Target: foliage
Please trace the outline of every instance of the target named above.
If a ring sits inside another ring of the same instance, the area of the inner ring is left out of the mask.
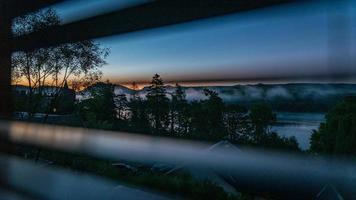
[[[73,43],[69,43],[58,46],[38,49],[31,51],[15,52],[12,57],[13,75],[13,82],[26,84],[29,88],[27,100],[27,111],[32,115],[38,111],[39,107],[45,104],[49,105],[48,112],[51,112],[54,108],[60,102],[59,97],[62,93],[65,86],[68,82],[79,82],[83,85],[90,84],[100,79],[101,75],[100,67],[105,64],[104,60],[109,53],[108,49],[101,48],[99,44],[89,40]],[[42,10],[28,15],[21,16],[15,19],[13,27],[13,31],[14,35],[22,35],[41,30],[51,27],[60,25],[60,18],[53,9]],[[51,96],[51,102],[48,104],[48,90],[50,90]]]
[[[136,90],[135,90],[128,104],[128,111],[129,109],[131,115],[129,119],[129,125],[131,129],[131,131],[140,132],[148,132],[149,130],[149,126],[148,111],[146,106],[146,102],[138,95]]]
[[[252,139],[253,128],[249,121],[248,109],[244,107],[237,105],[228,105],[225,107],[224,116],[224,121],[227,133],[230,140],[245,144],[249,143]]]
[[[252,124],[254,128],[255,133],[260,135],[269,131],[269,127],[272,123],[276,121],[276,117],[272,110],[272,109],[268,104],[264,103],[259,103],[261,104],[257,104],[252,107],[250,113],[250,117]]]
[[[260,147],[273,148],[289,150],[299,150],[298,144],[296,138],[293,136],[288,138],[281,136],[274,132],[270,132],[270,126],[276,122],[276,116],[273,112],[269,104],[265,103],[261,103],[254,105],[251,109],[249,116],[253,130],[250,138],[249,144],[260,146]]]
[[[199,137],[204,137],[213,140],[218,140],[223,138],[226,134],[224,127],[223,119],[224,115],[224,108],[225,106],[221,98],[219,97],[217,92],[211,90],[205,89],[204,93],[207,98],[206,100],[202,100],[199,102],[194,102],[192,105],[192,130],[196,132]]]
[[[297,151],[299,150],[298,143],[295,137],[294,136],[290,137],[286,137],[280,136],[276,133],[275,132],[271,132],[267,134],[263,134],[256,144],[257,145],[260,147],[264,147],[269,148],[286,150],[291,151]]]
[[[83,121],[86,125],[86,127],[97,128],[102,128],[109,129],[113,127],[113,125],[117,119],[117,108],[114,91],[114,85],[107,83],[100,83],[91,89],[91,98],[82,101],[78,103],[78,110],[81,117]]]
[[[348,97],[333,108],[329,112],[326,116],[326,122],[321,124],[318,130],[313,132],[311,139],[311,151],[320,153],[335,154],[339,154],[356,155],[356,97]]]
[[[169,122],[168,123],[169,104],[169,100],[167,96],[166,97],[166,92],[163,81],[159,75],[155,74],[152,79],[151,84],[152,85],[148,88],[148,92],[146,96],[147,100],[149,118],[152,123],[152,127],[154,132],[157,133],[164,133],[167,126]]]
[[[61,91],[56,98],[57,101],[51,101],[52,105],[49,106],[53,108],[53,110],[49,112],[53,112],[57,114],[69,114],[73,112],[75,105],[75,101],[76,95],[74,91],[68,88],[68,86],[66,82],[65,84]],[[48,112],[46,109],[44,112]]]
[[[189,119],[190,115],[189,110],[189,106],[188,101],[187,101],[185,92],[184,92],[182,87],[178,84],[176,84],[176,88],[175,91],[172,95],[172,99],[170,105],[170,114],[169,112],[170,118],[170,134],[176,134],[180,136],[185,136],[188,132],[189,125],[190,121]]]
[[[123,95],[115,95],[115,85],[110,83],[98,83],[87,89],[90,94],[90,98],[82,100],[77,103],[77,110],[83,122],[85,127],[115,130],[126,130],[149,134],[156,133],[170,136],[212,141],[216,142],[223,139],[228,139],[234,143],[259,146],[260,147],[298,150],[298,145],[294,137],[288,138],[281,137],[276,133],[270,131],[271,124],[275,122],[276,118],[269,104],[257,104],[250,110],[238,105],[226,105],[215,91],[205,90],[206,99],[200,101],[188,102],[183,87],[177,84],[175,90],[171,95],[171,100],[167,96],[167,92],[163,82],[159,75],[155,75],[149,88],[145,100],[134,90],[129,100]],[[185,174],[175,174],[167,175],[152,171],[149,167],[139,166],[138,172],[128,172],[114,167],[109,162],[76,155],[67,155],[62,153],[45,151],[41,153],[41,157],[52,161],[56,164],[64,166],[69,168],[98,174],[112,179],[124,181],[128,183],[180,195],[188,199],[238,199],[238,197],[225,193],[223,189],[212,182],[206,181],[199,181]],[[250,196],[241,195],[243,199],[250,199]]]
[[[114,99],[116,107],[117,113],[117,118],[120,120],[126,120],[127,114],[126,116],[126,112],[128,108],[128,102],[127,98],[125,94],[117,94],[119,95],[115,95]]]
[[[84,100],[78,104],[78,111],[86,127],[110,129],[177,137],[188,139],[205,140],[215,142],[227,139],[234,143],[248,145],[256,145],[261,147],[287,149],[292,150],[298,150],[298,144],[295,137],[286,138],[270,131],[270,126],[276,121],[276,117],[269,105],[265,103],[261,104],[256,104],[250,111],[246,108],[238,105],[226,105],[216,92],[211,90],[204,90],[206,99],[192,102],[188,102],[183,87],[177,84],[170,100],[167,96],[167,92],[164,83],[157,73],[153,78],[150,86],[147,90],[146,98],[143,98],[134,90],[129,101],[124,94],[118,95],[114,94],[114,85],[107,83],[101,83],[97,84],[90,89],[91,98]]]

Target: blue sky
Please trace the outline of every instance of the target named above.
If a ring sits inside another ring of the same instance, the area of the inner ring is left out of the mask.
[[[329,4],[323,1],[309,4],[293,4],[285,6],[273,7],[199,21],[129,34],[98,39],[103,46],[111,49],[111,53],[107,60],[108,64],[102,68],[104,78],[114,82],[148,82],[154,73],[159,73],[167,82],[215,82],[219,81],[233,83],[258,82],[302,82],[319,81],[356,82],[355,58],[350,55],[355,55],[356,15],[355,9],[356,5],[355,1],[344,2],[334,1]],[[103,1],[86,0],[77,3],[63,4],[55,7],[64,23],[85,17],[86,13],[97,14],[140,2],[139,0],[129,1],[101,0]],[[346,26],[341,26],[340,20],[346,22]]]

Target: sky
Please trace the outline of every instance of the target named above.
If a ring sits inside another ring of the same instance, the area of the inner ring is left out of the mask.
[[[245,83],[298,82],[356,82],[356,67],[355,63],[356,43],[356,1],[318,1],[313,3],[303,4],[292,4],[271,7],[235,14],[133,33],[97,39],[104,47],[110,48],[111,53],[102,69],[104,75],[103,79],[118,83],[129,84],[134,81],[140,83],[148,83],[155,72],[160,74],[166,82],[177,82],[189,84],[207,85]],[[123,7],[131,6],[143,1],[137,0],[118,1],[114,0],[86,0],[57,5],[55,8],[64,23],[84,18],[89,14],[96,15]]]

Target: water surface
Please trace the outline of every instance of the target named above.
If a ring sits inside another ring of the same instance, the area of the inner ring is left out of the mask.
[[[324,121],[325,113],[303,113],[281,112],[277,112],[277,123],[272,126],[272,130],[283,136],[290,137],[295,136],[299,144],[299,147],[304,150],[309,149],[310,145],[310,138],[313,130],[318,129],[320,123]]]

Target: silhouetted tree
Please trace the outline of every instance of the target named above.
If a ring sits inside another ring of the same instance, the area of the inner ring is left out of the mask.
[[[164,86],[164,82],[158,74],[155,74],[152,79],[151,84],[148,89],[148,93],[146,95],[148,105],[148,109],[150,120],[152,123],[153,130],[157,133],[161,133],[165,132],[166,129],[169,122],[168,118],[169,108],[169,100],[166,95],[166,90]]]
[[[126,120],[126,112],[128,109],[128,102],[127,98],[125,94],[119,94],[115,96],[115,102],[117,110],[117,116],[119,120]]]
[[[115,86],[109,83],[99,83],[90,89],[91,97],[88,99],[81,101],[78,105],[79,109],[79,113],[83,121],[87,127],[96,128],[101,128],[112,129],[113,125],[117,119],[117,107],[115,101],[116,95],[115,97],[114,90]]]
[[[256,136],[256,140],[261,140],[260,136],[269,132],[270,125],[276,121],[276,116],[273,112],[271,107],[268,104],[264,103],[260,103],[255,105],[251,108],[250,115],[250,119],[254,129],[254,133]]]
[[[356,97],[349,97],[339,103],[332,109],[329,112],[326,116],[326,122],[321,124],[318,130],[313,132],[311,139],[311,150],[314,152],[332,154],[339,154],[356,155]]]
[[[223,116],[224,118],[224,104],[221,98],[219,97],[217,92],[211,90],[205,89],[204,92],[208,99],[197,102],[193,102],[191,107],[192,111],[192,130],[201,137],[209,138],[214,140],[218,139],[222,139],[226,134],[224,127]]]
[[[252,136],[253,130],[250,122],[249,121],[248,109],[244,107],[237,105],[228,105],[225,110],[224,113],[224,122],[229,139],[240,143],[248,143],[252,140]]]
[[[99,80],[101,74],[100,67],[105,64],[104,58],[109,54],[108,49],[102,48],[96,43],[90,40],[73,43],[68,43],[53,47],[37,49],[32,51],[20,52],[15,52],[12,57],[12,62],[14,79],[24,80],[29,89],[28,94],[28,112],[32,115],[37,111],[39,106],[43,106],[44,88],[48,86],[53,86],[51,90],[52,99],[47,110],[50,112],[60,104],[59,97],[63,91],[65,84],[74,81],[81,82],[82,86],[86,83],[92,83]],[[13,31],[15,36],[22,35],[60,25],[60,18],[52,8],[27,15],[20,16],[14,20]]]
[[[170,109],[170,132],[172,133],[176,133],[179,135],[184,135],[188,132],[189,122],[189,117],[190,119],[189,112],[189,106],[188,102],[186,98],[186,95],[182,87],[178,84],[176,84],[175,92],[172,95],[172,97]]]
[[[141,132],[143,133],[148,131],[149,129],[149,123],[147,107],[147,102],[139,96],[136,83],[134,82],[132,87],[134,90],[129,102],[128,105],[130,113],[130,126],[133,131]]]
[[[190,128],[189,126],[190,133],[189,133],[191,137],[204,139],[207,138],[207,134],[204,135],[203,133],[207,133],[208,129],[205,124],[207,115],[206,110],[205,110],[201,101],[192,101],[190,105],[191,119]]]
[[[261,147],[273,148],[289,150],[299,150],[298,143],[295,137],[286,137],[280,136],[276,133],[271,131],[270,128],[271,125],[276,122],[276,116],[273,112],[271,106],[265,103],[261,103],[254,105],[251,109],[249,114],[253,130],[252,141],[251,139],[250,144],[257,145]]]
[[[290,137],[286,137],[278,135],[276,132],[269,132],[269,133],[261,135],[260,138],[260,139],[257,143],[253,143],[253,142],[250,144],[255,144],[260,147],[263,147],[275,149],[280,149],[292,151],[299,151],[298,143],[295,137],[294,136]]]
[[[75,91],[70,89],[66,82],[65,83],[60,94],[58,94],[57,98],[59,103],[58,103],[54,105],[50,105],[53,107],[53,111],[54,113],[63,114],[69,114],[73,112],[74,110],[75,101],[76,97]]]
[[[215,136],[212,137],[216,137],[220,138],[225,135],[224,125],[223,121],[224,109],[225,104],[224,106],[223,100],[219,97],[218,93],[211,90],[206,89],[205,91],[204,89],[204,93],[208,98],[207,100],[203,102],[208,115],[208,125],[210,128],[210,134]]]

